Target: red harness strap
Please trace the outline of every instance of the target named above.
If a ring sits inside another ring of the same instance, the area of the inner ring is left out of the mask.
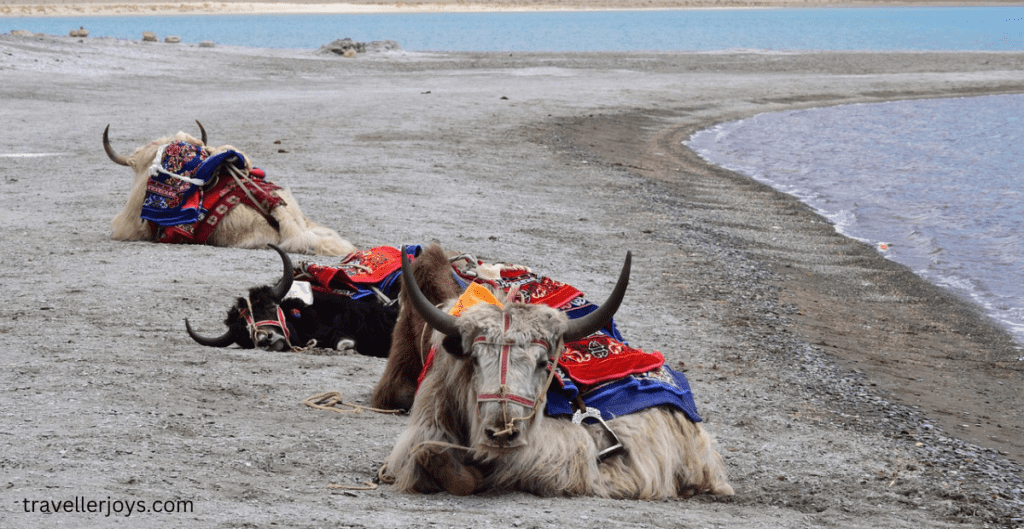
[[[287,343],[291,348],[290,337],[290,333],[286,324],[283,311],[278,305],[277,310],[277,320],[264,320],[256,322],[248,310],[242,308],[241,313],[247,323],[254,346],[258,343],[256,337],[259,332],[259,328],[265,326],[275,326],[281,329],[282,333],[285,337]]]
[[[477,403],[494,401],[503,402],[513,402],[528,407],[534,407],[536,400],[511,393],[507,383],[507,378],[509,369],[511,348],[514,343],[511,339],[506,338],[501,345],[500,362],[500,372],[499,387],[497,393],[482,393],[477,396]],[[504,313],[504,332],[508,331],[511,323],[509,313]],[[481,336],[475,339],[473,343],[487,343],[487,338]],[[546,347],[547,343],[540,341],[532,342]]]

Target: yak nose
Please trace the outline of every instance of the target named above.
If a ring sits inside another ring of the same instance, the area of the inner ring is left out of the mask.
[[[257,346],[261,349],[268,351],[278,352],[285,351],[288,347],[287,341],[284,337],[274,333],[273,333],[260,341]]]
[[[498,445],[506,445],[512,443],[518,439],[520,433],[518,429],[512,426],[501,429],[491,427],[485,428],[485,434],[490,442],[492,442]]]

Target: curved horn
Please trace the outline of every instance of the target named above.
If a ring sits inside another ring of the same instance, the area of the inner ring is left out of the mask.
[[[280,302],[287,294],[291,288],[294,280],[294,272],[292,263],[288,255],[283,249],[272,243],[267,244],[276,251],[281,257],[283,265],[283,271],[282,276],[278,283],[273,287],[272,292],[274,299]]]
[[[628,284],[631,266],[631,252],[628,251],[619,277],[613,291],[605,302],[595,311],[581,318],[569,321],[569,326],[564,336],[564,341],[569,342],[578,340],[595,332],[605,325],[615,314],[622,302]]]
[[[413,307],[430,327],[449,337],[460,336],[457,324],[458,318],[442,311],[429,302],[418,286],[410,265],[404,244],[401,250],[403,283]]]
[[[202,124],[197,120],[195,120],[201,132],[201,140],[205,147],[207,144],[207,134]]]
[[[235,343],[235,342],[230,329],[222,336],[215,338],[209,338],[201,336],[193,330],[187,318],[186,317],[185,322],[187,331],[194,341],[204,346],[219,347],[226,347]]]
[[[105,129],[103,135],[103,146],[109,158],[117,164],[125,166],[129,166],[129,164],[126,157],[117,153],[110,144],[108,134],[110,125],[108,124]]]

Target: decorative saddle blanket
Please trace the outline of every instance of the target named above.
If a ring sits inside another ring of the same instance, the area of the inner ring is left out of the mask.
[[[333,266],[320,265],[312,262],[302,262],[295,270],[295,279],[310,282],[314,291],[334,295],[346,296],[355,299],[376,295],[375,289],[390,299],[396,299],[398,292],[398,280],[401,275],[401,249],[389,246],[380,246],[366,250],[354,252],[345,257],[340,264]],[[412,261],[419,252],[420,245],[406,247]]]
[[[177,142],[162,147],[153,164],[140,217],[150,222],[158,229],[157,242],[204,244],[222,219],[232,209],[242,203],[266,212],[284,203],[282,199],[270,193],[281,188],[265,180],[265,174],[261,169],[253,168],[245,179],[217,178],[217,169],[225,162],[243,170],[246,162],[240,152],[229,150],[209,157],[201,146],[186,142]]]

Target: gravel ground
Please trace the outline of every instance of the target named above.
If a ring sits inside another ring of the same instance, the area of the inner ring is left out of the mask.
[[[199,47],[106,39],[1,35],[0,40],[0,197],[2,214],[0,424],[0,527],[561,527],[568,519],[601,526],[662,527],[1024,527],[1023,351],[973,307],[928,285],[864,245],[845,238],[798,201],[743,177],[705,164],[679,143],[698,129],[768,111],[915,97],[953,97],[1023,91],[1024,53],[908,53],[366,54],[352,60],[310,51]],[[108,224],[126,197],[131,174],[107,160],[99,140],[106,124],[121,153],[178,130],[194,132],[194,118],[203,121],[213,145],[230,144],[247,153],[275,182],[290,187],[308,216],[337,230],[360,247],[440,241],[445,247],[527,265],[600,299],[608,294],[627,248],[634,253],[633,280],[617,321],[632,345],[663,352],[671,366],[687,371],[708,430],[716,436],[737,496],[658,502],[536,497],[524,494],[459,497],[329,488],[371,482],[406,420],[402,416],[332,413],[302,406],[303,398],[326,391],[341,391],[349,402],[366,403],[384,361],[323,351],[272,353],[199,347],[184,332],[185,316],[207,335],[217,332],[230,301],[254,285],[275,281],[280,265],[274,252],[113,242]],[[79,499],[120,507],[122,512],[41,513],[43,502]],[[178,512],[153,513],[156,506],[173,505]]]

